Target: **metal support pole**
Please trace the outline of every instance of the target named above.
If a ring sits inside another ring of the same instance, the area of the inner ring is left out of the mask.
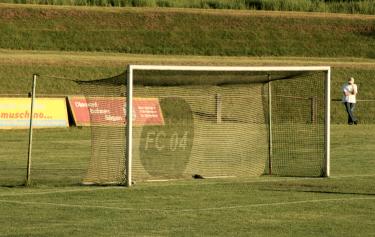
[[[271,77],[272,76],[268,75],[268,125],[269,143],[269,161],[268,165],[269,171],[269,175],[272,175],[272,148],[273,150],[272,143],[272,121],[272,98]]]
[[[324,162],[325,160],[324,167],[324,172],[323,176],[325,177],[329,177],[330,175],[330,103],[331,99],[330,92],[331,70],[330,67],[326,72],[325,87],[325,99],[326,97],[325,106],[325,157]]]
[[[133,102],[132,104],[133,96],[133,70],[131,65],[129,65],[127,69],[127,82],[126,86],[127,90],[126,109],[127,122],[126,133],[126,168],[125,166],[126,174],[125,173],[126,180],[126,184],[129,188],[132,184],[132,133],[133,119],[132,121],[133,113]]]
[[[28,151],[27,168],[26,181],[25,185],[28,186],[30,185],[31,181],[31,167],[32,149],[33,129],[33,115],[34,111],[35,95],[36,84],[37,76],[35,73],[33,76],[32,88],[31,101],[30,115],[29,126],[29,140]]]

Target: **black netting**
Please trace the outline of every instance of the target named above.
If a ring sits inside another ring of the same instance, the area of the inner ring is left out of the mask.
[[[325,101],[324,90],[325,72],[220,72],[164,71],[157,70],[148,71],[134,71],[133,86],[133,116],[132,179],[136,181],[190,178],[195,175],[205,177],[238,177],[257,176],[267,173],[290,176],[319,176],[323,174],[324,164],[324,121]],[[85,182],[90,183],[125,183],[126,159],[126,121],[125,117],[126,87],[126,73],[112,78],[80,83],[85,93],[88,104],[99,104],[97,110],[90,109],[92,133],[92,156]],[[121,115],[125,120],[105,120],[96,114],[109,107],[116,112],[115,115]],[[269,111],[269,84],[271,80],[271,109]],[[272,114],[272,134],[269,133],[269,118]],[[270,141],[272,148],[270,156]]]
[[[90,184],[94,183],[103,184],[109,184],[114,183],[121,184],[125,182],[126,142],[126,113],[125,109],[126,97],[126,78],[124,74],[119,75],[111,78],[89,81],[80,81],[79,83],[85,95],[90,117],[91,135],[91,160],[88,169],[87,174],[83,180],[83,183]]]
[[[271,81],[272,101],[272,161],[272,174],[291,176],[318,176],[323,175],[325,147],[324,133],[325,129],[324,117],[325,109],[325,89],[324,91],[325,76],[325,72],[316,72],[312,73],[308,73],[286,80]]]

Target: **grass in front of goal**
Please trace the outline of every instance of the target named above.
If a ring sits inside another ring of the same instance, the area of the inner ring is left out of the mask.
[[[1,233],[5,236],[151,236],[370,236],[374,231],[374,218],[375,201],[374,190],[368,187],[373,183],[373,177],[351,178],[339,179],[305,179],[263,178],[244,181],[195,181],[165,184],[157,184],[141,185],[130,189],[114,187],[100,188],[87,187],[83,188],[14,190],[1,190],[0,198],[1,206]]]
[[[153,183],[138,183],[133,188],[115,187],[89,187],[71,186],[66,187],[36,186],[29,188],[0,188],[0,235],[9,236],[148,236],[370,236],[374,233],[375,187],[373,180],[375,173],[373,155],[375,148],[375,127],[371,125],[346,126],[335,124],[332,128],[332,177],[328,179],[316,178],[302,178],[264,177],[244,179],[214,179]],[[64,131],[59,131],[55,137],[60,142],[71,147],[72,152],[79,152],[80,146],[71,146],[72,141],[80,132],[88,133],[84,130],[68,129]],[[44,156],[54,157],[57,152],[53,149],[45,149]],[[44,145],[49,146],[57,141],[46,139]]]

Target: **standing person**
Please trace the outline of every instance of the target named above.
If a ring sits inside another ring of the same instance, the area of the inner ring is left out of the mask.
[[[344,83],[343,89],[342,87],[343,96],[343,100],[342,100],[345,106],[347,114],[348,114],[348,124],[350,125],[355,124],[356,126],[357,122],[357,119],[354,114],[354,110],[356,103],[356,96],[358,92],[358,90],[357,86],[354,82],[354,78],[352,76],[345,85]]]

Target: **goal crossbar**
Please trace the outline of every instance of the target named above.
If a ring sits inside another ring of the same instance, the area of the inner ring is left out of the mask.
[[[243,71],[301,71],[329,71],[331,67],[327,66],[268,66],[211,66],[187,66],[165,65],[128,65],[127,69],[132,71],[135,70],[150,70],[173,71],[226,71],[230,72]]]

